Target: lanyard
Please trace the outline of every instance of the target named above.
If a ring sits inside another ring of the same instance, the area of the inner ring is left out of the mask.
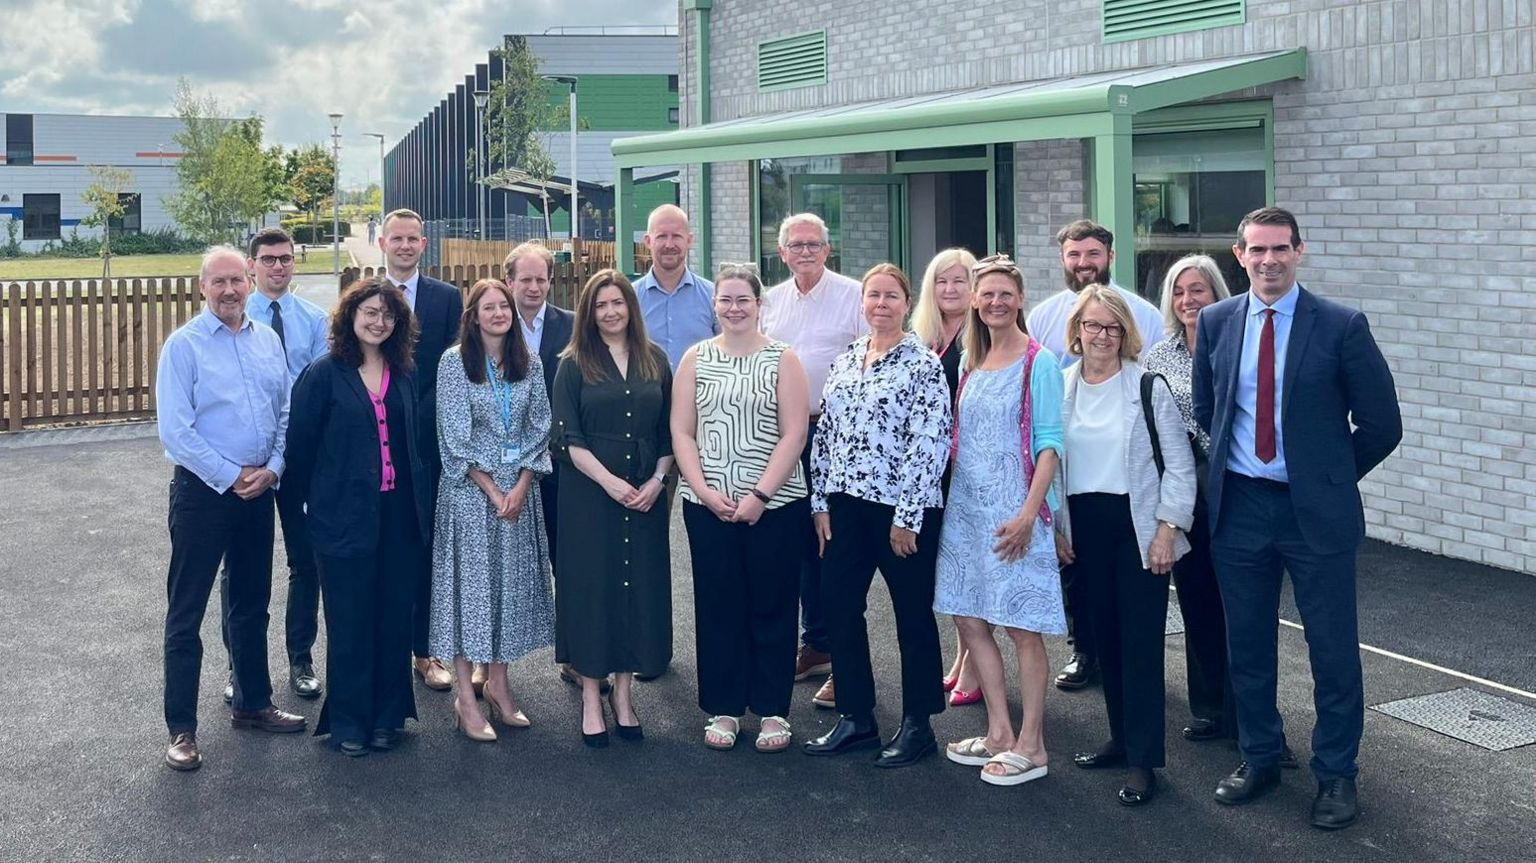
[[[486,363],[487,377],[491,384],[503,425],[504,438],[509,440],[512,436],[512,416],[513,386],[500,375],[495,365],[491,360],[487,358]]]

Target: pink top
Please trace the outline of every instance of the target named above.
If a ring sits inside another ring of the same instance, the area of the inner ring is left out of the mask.
[[[389,432],[386,413],[385,400],[390,384],[390,371],[386,365],[381,378],[380,392],[376,395],[369,391],[369,397],[372,403],[377,421],[382,469],[381,492],[391,491],[395,489],[396,472],[393,466],[389,448]]]

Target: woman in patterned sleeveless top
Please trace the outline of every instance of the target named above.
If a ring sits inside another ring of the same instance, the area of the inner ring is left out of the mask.
[[[782,752],[791,744],[789,713],[797,644],[798,561],[782,552],[793,545],[809,519],[808,489],[799,456],[807,433],[808,387],[805,371],[789,346],[760,333],[759,322],[762,285],[754,266],[725,264],[716,277],[714,302],[721,333],[687,350],[676,372],[671,418],[673,448],[684,485],[684,521],[689,537],[694,583],[700,708],[709,715],[704,744],[721,750],[734,747],[743,715],[749,710],[761,717],[755,748],[764,753]]]

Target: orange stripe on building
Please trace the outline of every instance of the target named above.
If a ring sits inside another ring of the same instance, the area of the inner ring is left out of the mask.
[[[182,158],[185,154],[181,152],[172,152],[148,151],[146,152],[136,152],[135,156],[139,158]]]
[[[73,155],[36,155],[32,158],[34,162],[56,162],[71,163],[77,161],[77,157]]]

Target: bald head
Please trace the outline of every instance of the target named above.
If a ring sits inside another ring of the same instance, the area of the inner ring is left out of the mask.
[[[238,261],[242,269],[245,269],[246,257],[240,250],[228,245],[215,245],[206,250],[202,258],[200,268],[200,280],[206,280],[209,275],[211,266],[217,261],[224,258],[231,257]]]
[[[647,224],[647,233],[657,233],[658,225],[670,222],[681,222],[682,230],[686,232],[689,228],[689,220],[685,211],[676,205],[670,204],[663,204],[652,210],[648,217]]]
[[[653,268],[669,290],[681,277],[687,261],[687,255],[694,239],[689,227],[687,214],[680,208],[671,204],[664,204],[653,210],[648,218],[647,229],[643,242],[652,254]]]

